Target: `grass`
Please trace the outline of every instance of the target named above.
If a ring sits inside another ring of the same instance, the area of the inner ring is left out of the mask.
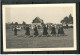
[[[18,36],[14,36],[14,32],[10,30],[7,30],[6,35],[6,47],[9,48],[53,48],[57,47],[55,48],[64,47],[72,47],[73,45],[73,29],[71,28],[69,29],[64,29],[64,31],[66,35],[67,36],[60,36],[56,37],[58,36],[53,36],[45,37],[47,36],[43,37],[30,37],[25,35],[25,30],[18,31]],[[42,29],[38,30],[39,31],[39,35],[42,35],[42,32],[40,32],[41,30]],[[33,35],[33,30],[30,31],[31,35]],[[50,35],[50,30],[48,30],[48,31]]]

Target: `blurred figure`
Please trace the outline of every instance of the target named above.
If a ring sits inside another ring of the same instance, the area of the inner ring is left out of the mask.
[[[26,30],[26,34],[25,32],[26,35],[30,35],[30,29],[28,25],[25,30]]]
[[[51,30],[51,34],[53,35],[57,35],[56,34],[55,26],[53,25]]]
[[[17,28],[15,26],[14,31],[14,35],[18,36],[17,35]]]
[[[12,28],[12,32],[14,28],[14,27],[13,25]]]
[[[58,36],[60,36],[61,30],[60,25],[58,28]]]
[[[58,36],[60,36],[64,35],[63,25],[59,25],[58,34]]]
[[[43,35],[48,35],[47,28],[48,30],[48,27],[44,25],[43,28]]]
[[[34,35],[37,36],[38,36],[38,30],[35,24],[34,31]]]
[[[64,35],[64,32],[63,25],[61,25],[60,32],[61,35]]]
[[[68,29],[68,24],[66,24],[66,28]]]

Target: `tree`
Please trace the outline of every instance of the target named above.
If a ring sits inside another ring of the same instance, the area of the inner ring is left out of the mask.
[[[15,24],[13,23],[12,21],[11,25]]]
[[[23,21],[23,23],[21,24],[25,25],[27,23]]]
[[[15,22],[15,25],[18,25],[18,22]]]
[[[73,24],[73,18],[71,14],[69,16],[69,23],[72,24]]]
[[[66,17],[68,16],[64,17],[64,20],[65,24],[68,24],[68,17]]]
[[[64,20],[61,20],[62,25],[64,22]]]
[[[62,25],[63,23],[68,24],[73,24],[73,18],[71,14],[70,13],[69,17],[65,16],[67,17],[63,17],[65,18],[61,20]]]
[[[62,19],[61,21],[62,25],[63,23],[68,24],[68,17],[66,17],[68,16],[64,17],[63,21]]]

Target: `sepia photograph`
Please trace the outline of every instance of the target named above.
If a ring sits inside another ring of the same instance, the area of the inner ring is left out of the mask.
[[[18,4],[2,5],[2,17],[3,33],[3,50],[4,52],[21,51],[58,51],[73,50],[77,50],[77,42],[76,38],[77,40],[76,25],[76,3],[63,3],[59,4]]]

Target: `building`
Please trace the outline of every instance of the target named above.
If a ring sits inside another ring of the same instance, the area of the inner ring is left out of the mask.
[[[38,17],[36,17],[32,22],[32,28],[36,26],[38,27],[42,27],[43,23],[44,24],[43,20]]]

